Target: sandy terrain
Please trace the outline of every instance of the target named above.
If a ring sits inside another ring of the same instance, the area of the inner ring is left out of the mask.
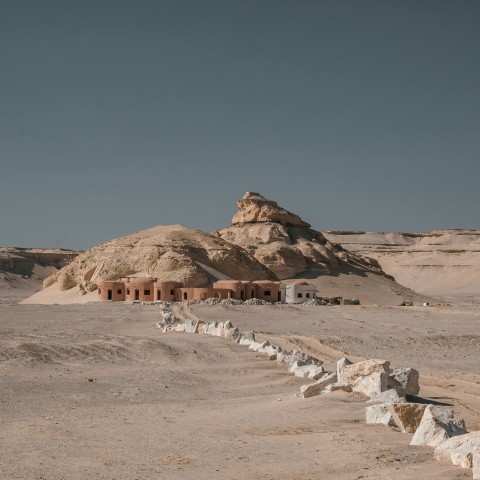
[[[304,479],[445,479],[471,478],[471,472],[434,461],[431,449],[408,446],[411,436],[380,426],[364,425],[364,401],[356,395],[341,393],[304,399],[295,396],[303,381],[287,374],[284,368],[226,339],[181,333],[162,334],[154,327],[160,316],[158,306],[95,303],[84,305],[0,305],[0,369],[1,381],[0,478],[37,480],[82,479]],[[350,357],[387,357],[396,366],[414,366],[421,372],[422,395],[453,405],[471,430],[479,428],[480,413],[479,313],[473,309],[398,307],[302,307],[284,306],[194,307],[180,311],[184,315],[231,321],[242,329],[253,328],[266,337],[319,354],[328,367],[346,351]]]
[[[366,232],[322,232],[330,241],[340,243],[349,250],[376,259],[385,272],[394,276],[397,282],[421,293],[450,301],[466,303],[477,303],[480,295],[480,230],[437,230],[429,233],[388,233]]]

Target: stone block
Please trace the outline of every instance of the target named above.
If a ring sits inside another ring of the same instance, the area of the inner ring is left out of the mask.
[[[337,381],[337,372],[332,372],[330,373],[326,373],[318,380],[312,384],[303,385],[300,390],[301,394],[303,398],[308,398],[313,396],[320,395],[320,394],[326,386]]]
[[[335,382],[330,384],[325,387],[324,392],[330,393],[329,392],[339,391],[352,392],[352,387],[350,384],[342,382]]]
[[[366,407],[366,424],[381,424],[392,427],[397,426],[388,408],[388,404],[377,404]]]
[[[413,368],[407,367],[409,368],[398,368],[392,369],[388,379],[389,386],[394,387],[404,387],[406,395],[418,395],[420,391],[419,380],[419,372]]]
[[[424,411],[428,404],[408,403],[400,403],[388,404],[388,409],[397,425],[403,433],[414,433],[420,424]]]
[[[424,412],[419,426],[416,430],[412,439],[410,445],[427,445],[433,447],[437,447],[449,438],[467,433],[463,419],[455,419],[453,415],[453,409],[428,405]]]
[[[373,397],[387,390],[387,384],[390,371],[389,366],[389,362],[385,360],[375,359],[371,359],[349,365],[345,364],[339,368],[340,374],[338,381],[348,383],[352,385],[353,391],[365,394],[369,397]]]

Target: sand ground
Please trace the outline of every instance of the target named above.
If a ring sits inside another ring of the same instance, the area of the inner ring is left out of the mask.
[[[158,306],[113,304],[61,305],[35,305],[0,304],[0,411],[0,479],[56,480],[61,479],[287,479],[448,479],[471,478],[471,472],[434,461],[432,449],[408,446],[411,436],[380,426],[364,425],[364,400],[357,395],[340,392],[304,400],[295,395],[304,381],[287,374],[285,368],[226,339],[181,333],[162,334],[155,326],[160,317]],[[471,430],[480,428],[480,397],[479,312],[473,309],[398,307],[322,307],[264,306],[212,307],[197,306],[179,309],[182,315],[215,320],[230,320],[241,329],[253,328],[266,338],[316,353],[329,368],[346,351],[351,358],[386,357],[395,366],[412,366],[421,370],[422,395],[454,406],[456,412],[464,416]]]

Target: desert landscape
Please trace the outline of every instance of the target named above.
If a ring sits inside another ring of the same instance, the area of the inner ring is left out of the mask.
[[[3,249],[0,319],[1,424],[0,478],[21,480],[100,479],[341,479],[471,479],[476,466],[475,440],[456,463],[433,447],[480,430],[479,284],[475,248],[479,233],[472,231],[445,231],[428,234],[399,234],[316,231],[299,217],[257,193],[249,192],[237,202],[238,210],[228,228],[210,234],[181,226],[158,226],[107,242],[86,251],[50,252],[50,257],[29,257],[28,269],[16,249]],[[247,304],[241,301],[145,302],[98,302],[95,282],[134,274],[181,281],[195,287],[220,279],[277,279],[287,282],[300,278],[314,284],[321,296],[359,297],[361,305]],[[413,408],[422,411],[433,404],[435,421],[418,417],[416,427],[433,424],[437,437],[428,444],[411,445],[414,429],[404,433],[401,417],[388,427],[382,419],[368,424],[368,409]],[[342,381],[349,366],[339,361],[345,357],[356,366],[375,358],[388,377],[369,372]],[[389,383],[397,371],[411,368],[419,372],[419,392],[410,383]],[[444,420],[441,411],[455,415]],[[400,306],[406,299],[412,306]]]

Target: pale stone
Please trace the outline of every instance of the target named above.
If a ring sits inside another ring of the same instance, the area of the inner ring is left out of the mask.
[[[206,323],[200,320],[197,320],[197,321],[194,328],[194,333],[200,333],[200,330],[203,330],[203,327],[205,324]]]
[[[473,450],[472,459],[473,476],[473,480],[480,480],[480,447],[478,447]]]
[[[467,440],[456,448],[451,452],[451,460],[454,465],[457,465],[463,468],[472,468],[473,464],[473,452],[479,448],[480,448],[480,438],[475,437]],[[480,432],[471,432],[474,433],[480,433]]]
[[[242,345],[250,345],[251,342],[255,342],[255,335],[253,331],[249,331],[247,332],[246,332],[242,335],[239,338],[238,342]]]
[[[225,338],[236,340],[239,335],[240,335],[239,331],[237,327],[233,327],[226,330],[225,331]]]
[[[345,364],[340,367],[340,375],[337,381],[348,383],[352,385],[353,391],[365,394],[370,397],[374,397],[387,389],[387,385],[389,370],[389,362],[385,360],[375,359],[368,360],[352,364]]]
[[[215,330],[217,327],[217,322],[210,322],[208,325],[208,327],[205,332],[205,333],[209,335],[213,335]]]
[[[196,322],[189,319],[187,319],[184,324],[185,326],[185,327],[184,331],[187,333],[193,333],[195,332]]]
[[[342,382],[335,382],[330,384],[325,387],[324,392],[332,392],[341,390],[342,391],[348,392],[352,392],[352,387],[350,384]]]
[[[185,330],[185,324],[181,323],[175,326],[175,331],[178,332],[184,332]]]
[[[232,325],[231,321],[226,321],[225,323],[224,321],[223,327],[225,330],[229,330],[229,329],[233,328],[233,323]]]
[[[330,373],[326,373],[318,380],[312,384],[303,385],[300,390],[301,394],[304,398],[308,398],[313,396],[320,395],[322,391],[328,384],[333,383],[337,381],[337,372],[332,372]]]
[[[414,433],[420,424],[424,411],[427,405],[426,404],[408,403],[396,403],[394,404],[388,404],[388,409],[397,425],[403,433]]]
[[[298,351],[294,351],[292,357],[291,363],[288,365],[290,365],[296,361],[298,366],[307,365],[312,365],[321,366],[323,363],[323,361],[306,353]]]
[[[354,363],[349,360],[349,359],[344,357],[344,358],[341,359],[337,361],[337,374],[338,378],[341,378],[341,371],[344,366],[351,365]]]
[[[419,426],[416,430],[412,439],[410,445],[427,445],[433,447],[438,446],[449,438],[467,433],[463,419],[455,419],[453,415],[453,410],[445,407],[437,407],[432,405],[428,405],[425,410]]]
[[[323,366],[319,366],[311,364],[307,365],[298,365],[298,362],[294,362],[290,368],[289,367],[289,372],[294,374],[296,377],[305,378],[309,378],[315,380],[317,380],[321,378],[325,372]]]
[[[281,348],[277,346],[269,344],[261,349],[260,351],[265,354],[267,355],[269,360],[274,360],[276,359],[279,352],[281,352]]]
[[[259,352],[264,348],[270,345],[268,341],[260,342],[258,342],[254,341],[256,342],[251,342],[248,348],[251,350],[258,352]]]
[[[293,352],[291,351],[285,350],[277,354],[277,363],[280,364],[284,364],[289,365],[294,362],[292,362],[293,356]]]
[[[381,424],[394,427],[396,424],[388,408],[388,404],[377,404],[366,407],[366,424]]]
[[[406,395],[418,395],[420,391],[419,380],[419,373],[416,369],[410,368],[396,368],[391,370],[388,381],[389,385],[393,387],[404,387]]]
[[[389,389],[385,391],[371,397],[367,403],[371,403],[375,402],[389,404],[403,402],[405,401],[404,397],[400,396],[397,391],[398,390],[393,389]]]
[[[225,332],[224,327],[222,322],[219,322],[213,332],[213,335],[216,336],[223,337]]]

